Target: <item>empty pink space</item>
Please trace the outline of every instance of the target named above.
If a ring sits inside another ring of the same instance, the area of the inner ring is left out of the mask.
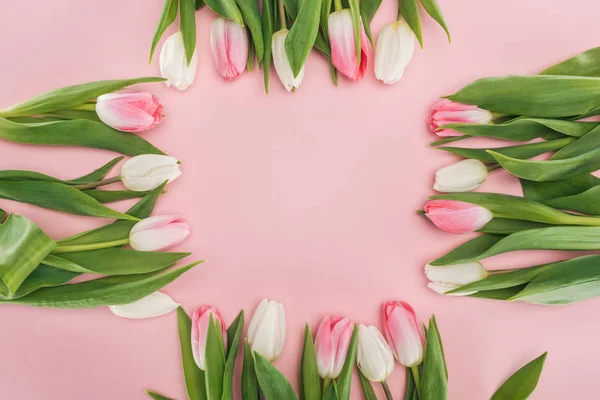
[[[381,304],[394,299],[410,302],[423,322],[436,313],[449,367],[449,396],[451,400],[479,400],[488,398],[511,373],[546,350],[550,353],[534,400],[594,399],[600,367],[600,348],[597,344],[599,298],[566,307],[548,307],[465,298],[445,298],[427,289],[423,265],[467,239],[441,232],[415,214],[432,193],[433,172],[456,159],[428,146],[434,138],[427,128],[428,111],[438,96],[450,94],[475,78],[491,75],[530,74],[598,44],[599,2],[591,0],[529,0],[439,0],[452,33],[451,46],[434,20],[423,18],[425,49],[417,51],[401,82],[388,87],[375,80],[371,64],[363,80],[357,83],[341,78],[337,89],[331,82],[327,64],[316,52],[309,57],[304,81],[296,94],[286,93],[273,73],[270,95],[264,95],[261,70],[245,74],[232,84],[219,77],[210,55],[209,30],[214,15],[207,9],[197,13],[199,65],[195,83],[183,93],[159,84],[141,86],[160,97],[167,115],[161,126],[140,135],[182,162],[183,174],[159,201],[156,213],[184,214],[192,227],[192,237],[176,249],[194,252],[188,260],[205,259],[204,263],[164,289],[189,312],[200,304],[216,304],[228,324],[243,307],[249,316],[263,296],[285,303],[289,337],[277,365],[296,385],[304,322],[315,330],[324,315],[340,315],[382,327]],[[106,308],[87,310],[55,310],[2,305],[0,309],[0,383],[2,398],[22,400],[147,399],[143,389],[152,389],[179,400],[186,398],[180,359],[175,313],[153,319],[136,321],[117,318]],[[158,54],[151,65],[146,64],[150,45],[163,4],[162,0],[65,0],[21,2],[2,0],[0,47],[0,109],[56,87],[96,80],[158,75]],[[29,169],[68,179],[86,173],[116,156],[112,153],[87,149],[39,147],[0,142],[0,169]],[[70,216],[1,199],[0,208],[30,217],[55,239],[106,223],[98,219]],[[540,254],[522,252],[489,260],[488,268],[507,268],[537,264]],[[516,179],[497,170],[481,190],[520,194]],[[374,33],[396,16],[396,1],[385,0],[374,21]],[[389,381],[395,396],[400,398],[405,372],[398,366]],[[353,387],[352,399],[362,399],[359,386]],[[115,206],[122,211],[132,203],[124,202]]]

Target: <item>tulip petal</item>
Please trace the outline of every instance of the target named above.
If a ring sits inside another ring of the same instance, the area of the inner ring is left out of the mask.
[[[468,159],[455,163],[440,169],[436,173],[435,177],[434,190],[441,192],[452,193],[472,191],[478,188],[484,183],[487,178],[488,173],[487,168],[481,161],[473,159]]]
[[[141,299],[131,303],[123,305],[117,305],[109,306],[109,309],[116,315],[124,318],[137,319],[145,319],[160,316],[169,313],[179,307],[179,304],[175,302],[167,295],[161,292],[157,291]]]
[[[161,49],[160,56],[160,65],[161,77],[168,79],[165,83],[167,87],[172,86],[179,90],[186,90],[194,81],[197,68],[198,60],[197,50],[195,50],[190,63],[188,64],[183,41],[183,37],[181,32],[176,32],[165,41]]]
[[[493,217],[492,212],[486,208],[469,203],[449,200],[432,200],[425,205],[425,214],[429,220],[442,230],[450,233],[459,234],[472,232],[481,228],[487,224]]]
[[[382,29],[379,35],[375,55],[375,73],[377,78],[386,84],[392,84],[398,82],[402,77],[406,68],[410,62],[414,54],[415,46],[415,36],[408,26],[405,21],[389,23]]]

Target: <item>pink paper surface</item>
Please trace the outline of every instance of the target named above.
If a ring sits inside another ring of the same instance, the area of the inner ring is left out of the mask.
[[[269,97],[262,90],[262,72],[247,73],[234,83],[226,83],[217,74],[209,52],[209,25],[214,16],[208,9],[197,13],[199,65],[195,84],[182,94],[161,84],[144,85],[162,99],[167,115],[162,125],[142,136],[182,161],[183,175],[160,200],[155,213],[177,212],[187,215],[194,235],[177,250],[194,251],[189,260],[208,260],[164,289],[188,310],[205,303],[216,305],[229,323],[243,307],[249,317],[261,298],[267,296],[286,304],[289,336],[282,357],[276,364],[296,385],[303,323],[315,328],[325,314],[343,314],[359,322],[381,325],[380,306],[390,298],[410,301],[423,321],[435,312],[443,338],[449,369],[450,400],[486,400],[513,371],[545,351],[550,353],[534,400],[596,399],[596,377],[600,368],[600,348],[597,344],[599,298],[563,308],[440,296],[427,289],[422,266],[467,239],[442,233],[414,213],[432,193],[433,172],[456,158],[427,146],[435,137],[426,130],[427,112],[437,96],[449,94],[476,78],[490,75],[531,74],[597,44],[600,3],[590,0],[561,1],[557,0],[439,0],[452,32],[453,44],[448,46],[443,31],[430,18],[423,18],[425,50],[417,52],[401,83],[386,87],[375,80],[371,67],[360,84],[341,79],[338,89],[332,86],[326,62],[316,53],[309,58],[304,82],[296,94],[286,94],[273,74]],[[117,318],[106,308],[87,310],[55,310],[2,305],[0,309],[0,383],[2,398],[20,400],[55,399],[145,399],[144,389],[152,389],[179,400],[187,398],[181,369],[175,313],[142,322]],[[57,87],[94,80],[158,75],[158,51],[152,65],[147,64],[148,50],[163,4],[161,0],[51,1],[4,1],[0,15],[1,82],[0,109]],[[116,155],[105,151],[28,146],[0,142],[0,169],[30,169],[69,179],[93,170]],[[107,223],[98,219],[70,216],[0,199],[0,208],[28,216],[56,239]],[[531,265],[566,253],[520,253],[488,259],[486,267],[502,268]],[[504,172],[494,172],[483,190],[519,193],[517,181]],[[385,1],[374,21],[374,33],[395,17],[396,1]],[[399,365],[389,381],[396,398],[401,398],[405,372]],[[351,398],[363,398],[356,384]],[[124,211],[132,202],[114,205]]]

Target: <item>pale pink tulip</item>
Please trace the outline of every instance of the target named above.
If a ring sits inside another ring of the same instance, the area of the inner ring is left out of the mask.
[[[157,97],[147,92],[139,92],[135,93],[111,93],[102,95],[97,98],[96,112],[100,120],[105,124],[119,131],[132,132],[141,132],[152,128],[161,122],[163,118],[163,107]]]
[[[324,379],[338,379],[345,361],[353,331],[354,325],[348,318],[334,317],[327,317],[322,320],[316,335],[315,346],[319,375]]]
[[[411,367],[418,366],[423,360],[424,354],[425,338],[422,326],[417,318],[414,310],[408,303],[401,301],[391,301],[383,305],[383,314],[385,334],[387,340],[397,361],[405,367]]]
[[[190,227],[183,217],[176,215],[161,215],[147,218],[134,225],[130,232],[130,244],[133,249],[140,251],[155,251],[162,250],[181,243],[190,235]]]
[[[194,360],[201,370],[205,370],[206,366],[205,353],[208,334],[208,330],[211,317],[221,330],[224,346],[227,347],[227,333],[223,318],[219,312],[212,306],[202,306],[194,309],[192,316],[192,322],[191,343]]]
[[[439,136],[444,137],[461,136],[461,133],[450,129],[444,129],[438,130],[438,128],[451,124],[462,124],[466,123],[475,124],[487,124],[491,122],[493,117],[491,112],[480,108],[476,106],[459,103],[446,99],[442,99],[433,106],[433,111],[429,120],[429,126],[432,132]]]
[[[471,203],[449,200],[432,200],[427,203],[424,208],[426,217],[435,225],[442,230],[454,234],[461,234],[475,231],[486,225],[493,217],[492,212],[485,208]]]
[[[368,62],[368,44],[366,36],[361,27],[361,56],[360,65],[357,65],[356,54],[355,32],[352,20],[352,15],[350,9],[342,9],[344,10],[334,12],[329,15],[328,24],[328,30],[331,47],[332,62],[336,69],[353,81],[357,81],[363,78]]]
[[[247,30],[235,21],[218,17],[213,22],[211,26],[210,39],[212,53],[214,62],[220,75],[230,81],[234,80],[243,73],[246,67],[248,59],[248,52],[249,46]]]

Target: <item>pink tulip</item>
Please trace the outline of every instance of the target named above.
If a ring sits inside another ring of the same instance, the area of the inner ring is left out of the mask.
[[[191,341],[193,356],[196,363],[201,370],[205,370],[206,365],[205,354],[210,319],[211,314],[214,321],[215,321],[221,330],[225,347],[227,346],[227,333],[223,318],[219,312],[212,306],[202,306],[195,309],[192,315],[192,324]]]
[[[329,15],[328,24],[328,30],[331,46],[332,62],[336,69],[353,81],[361,80],[367,68],[368,60],[368,45],[366,36],[361,27],[361,55],[360,66],[356,62],[356,52],[355,33],[350,9],[343,9],[343,10],[334,12]]]
[[[102,95],[97,98],[96,108],[96,112],[100,120],[105,124],[119,131],[132,132],[141,132],[152,128],[161,122],[163,118],[163,107],[157,97],[147,92],[138,92],[136,93],[111,93]]]
[[[161,215],[147,218],[135,224],[130,232],[130,244],[133,249],[140,251],[155,251],[162,250],[181,243],[190,235],[190,227],[183,217],[176,215]]]
[[[429,126],[432,132],[439,136],[444,137],[461,136],[461,133],[450,129],[437,129],[449,124],[460,124],[464,123],[479,124],[486,124],[490,123],[493,117],[491,112],[480,108],[476,106],[454,102],[447,99],[442,99],[433,106],[433,111],[429,120]]]
[[[334,317],[327,317],[322,320],[316,335],[315,346],[319,375],[324,379],[338,379],[345,361],[353,331],[354,325],[348,318]]]
[[[473,204],[464,202],[449,200],[432,200],[427,203],[424,208],[426,217],[435,225],[442,230],[454,234],[462,234],[475,231],[486,225],[493,217],[492,212],[486,208]]]
[[[213,22],[211,26],[210,40],[213,59],[218,71],[221,76],[230,81],[234,80],[243,73],[246,67],[248,59],[248,47],[249,49],[248,34],[245,28],[234,21],[218,17]]]
[[[411,367],[418,366],[423,360],[424,354],[425,338],[422,326],[417,318],[414,310],[408,303],[401,301],[391,301],[383,305],[383,314],[385,334],[387,340],[397,361],[406,367]]]

